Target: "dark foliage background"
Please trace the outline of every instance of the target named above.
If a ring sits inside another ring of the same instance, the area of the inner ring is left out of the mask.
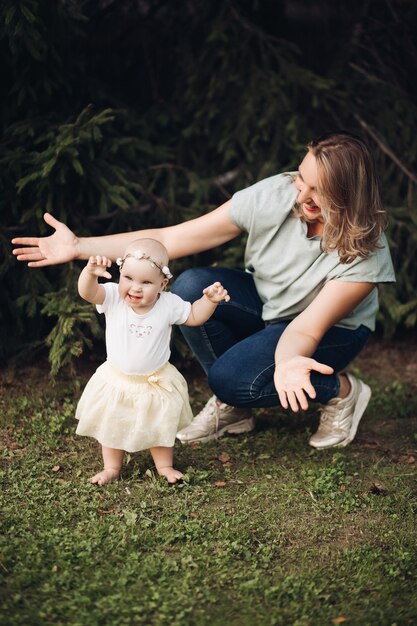
[[[360,132],[369,140],[378,161],[384,200],[392,221],[389,232],[398,278],[397,285],[382,288],[379,328],[387,334],[417,327],[417,212],[416,207],[417,93],[417,6],[414,0],[345,0],[331,4],[325,0],[182,0],[174,3],[163,0],[59,0],[55,2],[3,0],[0,6],[0,79],[2,84],[0,161],[1,259],[2,300],[0,324],[1,360],[34,354],[34,350],[49,347],[53,372],[69,363],[101,333],[92,307],[82,302],[74,290],[81,264],[75,263],[34,271],[18,264],[10,253],[12,236],[47,232],[41,215],[47,209],[81,235],[103,234],[169,224],[199,215],[227,199],[236,190],[268,175],[296,167],[306,143],[319,133],[341,127]],[[242,242],[218,251],[175,263],[176,272],[195,262],[240,263]]]

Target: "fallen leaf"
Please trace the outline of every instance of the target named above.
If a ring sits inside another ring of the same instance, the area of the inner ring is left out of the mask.
[[[402,455],[398,457],[398,461],[401,462],[408,463],[410,464],[415,463],[416,460],[414,456],[410,455]]]
[[[227,484],[225,482],[221,481],[216,481],[214,484],[215,486],[219,487],[223,487]]]
[[[370,448],[380,447],[380,443],[378,441],[364,440],[361,447]]]
[[[54,472],[56,472],[60,471],[61,467],[62,466],[56,465],[52,468],[53,473]]]
[[[370,493],[374,494],[375,495],[382,495],[386,494],[386,490],[383,484],[376,480],[374,480],[370,489]]]
[[[223,463],[229,462],[231,459],[230,455],[226,453],[223,453],[219,455],[218,460],[222,462]]]
[[[343,616],[340,616],[333,619],[332,618],[332,623],[337,624],[343,623],[348,620],[347,619],[347,618]]]

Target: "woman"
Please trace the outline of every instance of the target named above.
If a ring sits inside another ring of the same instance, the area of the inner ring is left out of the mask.
[[[359,137],[342,131],[325,135],[311,143],[297,173],[273,176],[237,193],[228,201],[207,215],[174,226],[102,237],[77,238],[66,226],[47,213],[44,220],[57,231],[46,238],[15,238],[12,243],[29,247],[15,249],[14,254],[31,267],[40,267],[99,254],[115,259],[132,240],[143,236],[155,238],[165,245],[171,259],[207,250],[232,240],[243,232],[248,233],[245,255],[246,271],[217,268],[192,269],[184,272],[174,284],[173,291],[187,300],[194,300],[206,284],[220,281],[228,291],[232,301],[220,305],[211,319],[202,327],[184,330],[184,335],[206,372],[214,395],[190,425],[177,435],[182,442],[202,441],[218,437],[227,432],[234,433],[249,431],[254,425],[250,408],[281,405],[294,411],[308,408],[308,398],[323,405],[318,431],[310,438],[310,444],[317,448],[346,445],[352,441],[371,395],[370,387],[343,371],[364,346],[374,327],[378,308],[377,283],[395,281],[391,259],[384,234],[385,216],[381,204],[373,160],[368,148]]]

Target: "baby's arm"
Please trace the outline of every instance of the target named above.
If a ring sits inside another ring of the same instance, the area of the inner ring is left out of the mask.
[[[111,261],[104,256],[91,256],[87,264],[82,271],[79,277],[78,284],[78,290],[81,297],[85,300],[93,304],[103,304],[105,297],[105,288],[97,282],[99,277],[112,278],[111,274],[107,270],[111,265]]]
[[[184,325],[189,326],[198,326],[203,324],[211,317],[218,305],[223,300],[227,302],[230,300],[227,290],[222,286],[220,282],[216,282],[203,290],[203,296],[192,304],[191,311],[189,316]]]

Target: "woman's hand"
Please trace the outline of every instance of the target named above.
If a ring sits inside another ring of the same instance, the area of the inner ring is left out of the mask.
[[[52,235],[45,237],[17,237],[12,240],[12,244],[27,246],[23,248],[14,248],[13,253],[19,261],[27,261],[29,267],[40,267],[68,262],[78,257],[77,256],[78,239],[72,231],[67,226],[56,219],[49,213],[44,213],[44,221],[56,231]]]
[[[310,381],[310,375],[311,371],[316,371],[323,374],[328,375],[332,374],[334,370],[330,366],[320,363],[314,359],[302,356],[294,356],[283,360],[276,365],[274,376],[274,383],[282,406],[285,410],[289,407],[296,413],[300,408],[304,410],[308,410],[308,402],[306,394],[312,399],[316,397],[316,393]]]
[[[331,375],[334,371],[331,367],[304,355],[314,354],[320,342],[328,330],[352,311],[362,301],[367,297],[376,286],[372,283],[353,282],[338,280],[329,280],[307,308],[302,312],[290,323],[282,334],[275,352],[276,367],[274,377],[274,382],[281,404],[285,410],[289,407],[296,412],[300,409],[306,410],[308,406],[307,396],[312,399],[317,396],[310,380],[310,372],[315,371],[325,375]]]

